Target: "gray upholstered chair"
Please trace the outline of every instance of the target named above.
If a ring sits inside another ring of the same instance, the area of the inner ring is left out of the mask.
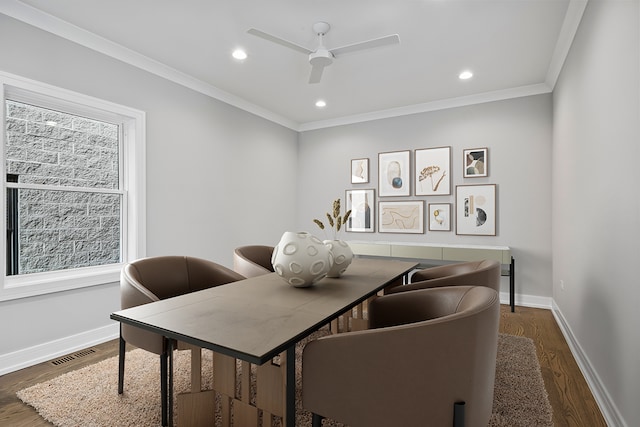
[[[369,307],[370,329],[328,336],[308,343],[302,353],[302,406],[313,413],[313,426],[320,426],[322,418],[326,417],[353,427],[401,426],[406,427],[437,427],[457,425],[469,427],[486,427],[491,415],[495,375],[499,317],[499,299],[496,291],[482,286],[456,286],[419,290],[382,296],[372,301]]]
[[[234,270],[246,277],[253,277],[274,272],[271,259],[273,253],[274,247],[261,245],[250,245],[238,247],[234,251]]]
[[[245,277],[219,264],[199,258],[184,256],[159,256],[137,260],[125,265],[121,271],[120,288],[122,309],[128,308],[244,279]],[[118,394],[122,394],[124,387],[124,375],[126,348],[126,343],[153,353],[160,355],[160,372],[162,401],[162,425],[167,425],[167,417],[168,341],[163,336],[130,325],[120,324],[120,331]]]
[[[485,286],[493,289],[499,293],[500,289],[501,263],[495,260],[484,260],[449,264],[420,270],[414,273],[411,278],[411,283],[391,289],[387,293],[404,292],[419,289],[448,286],[461,285],[466,285]]]

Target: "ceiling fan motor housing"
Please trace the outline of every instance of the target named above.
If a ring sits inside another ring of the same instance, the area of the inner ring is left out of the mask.
[[[309,61],[311,65],[315,67],[317,66],[324,67],[332,64],[334,56],[330,51],[325,48],[321,47],[316,50],[316,51],[309,54]]]

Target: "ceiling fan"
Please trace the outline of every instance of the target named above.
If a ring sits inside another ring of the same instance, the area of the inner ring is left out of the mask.
[[[309,79],[309,83],[319,83],[321,79],[324,68],[332,64],[334,58],[341,55],[353,52],[386,45],[394,44],[398,44],[400,41],[398,34],[389,35],[365,41],[330,49],[324,46],[323,39],[324,35],[330,30],[330,25],[325,22],[318,22],[313,25],[313,31],[318,35],[318,46],[313,50],[275,36],[254,28],[248,29],[248,33],[308,55],[308,60],[312,67]]]

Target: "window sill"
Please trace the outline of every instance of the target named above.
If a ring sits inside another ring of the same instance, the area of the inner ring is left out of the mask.
[[[2,288],[0,288],[0,301],[6,301],[65,291],[118,282],[121,269],[124,264],[114,264],[108,266],[90,267],[65,271],[58,271],[50,273],[40,273],[18,276],[4,277],[4,282]]]

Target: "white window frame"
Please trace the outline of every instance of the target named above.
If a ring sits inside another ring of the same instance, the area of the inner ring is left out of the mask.
[[[122,235],[122,263],[108,265],[11,276],[6,276],[6,238],[0,245],[0,255],[2,262],[2,274],[0,278],[0,301],[9,300],[117,282],[123,264],[146,255],[146,205],[145,183],[146,169],[145,155],[146,137],[146,115],[142,111],[0,71],[0,81],[3,129],[0,133],[0,173],[3,178],[3,195],[0,204],[2,211],[2,226],[6,231],[6,203],[7,199],[5,142],[6,132],[6,99],[12,98],[22,102],[32,101],[34,105],[56,109],[79,115],[88,110],[101,114],[97,118],[121,125],[122,155],[121,169],[123,198],[121,231]]]

